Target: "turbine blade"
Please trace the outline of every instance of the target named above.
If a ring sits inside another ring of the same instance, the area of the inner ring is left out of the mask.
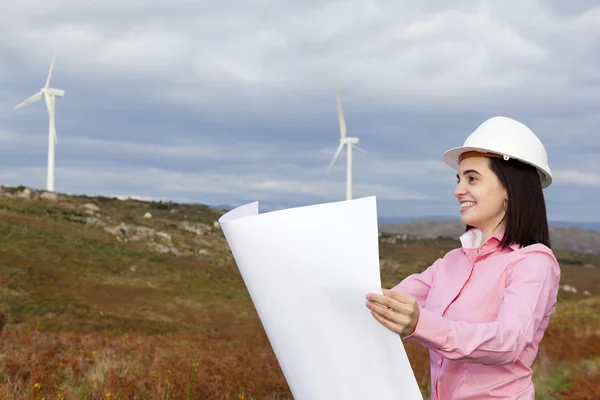
[[[44,96],[43,94],[45,100],[45,104],[46,104],[49,116],[51,116],[51,110],[52,106],[50,94],[49,96],[47,92],[44,92]]]
[[[54,65],[56,56],[56,52],[54,52],[49,72],[47,78],[45,86],[46,89],[49,88],[50,81],[53,70]]]
[[[343,143],[340,143],[334,156],[332,161],[329,166],[328,170],[324,177],[324,178],[327,177],[331,170],[336,160],[340,154],[344,145]]]
[[[27,99],[23,101],[16,106],[15,105],[15,109],[17,109],[25,105],[38,100],[43,96],[42,92],[41,91],[33,95]]]
[[[365,154],[368,154],[367,151],[366,151],[358,146],[356,145],[352,145],[352,147],[361,152]]]
[[[339,91],[337,91],[337,96],[338,114],[340,129],[340,134],[342,138],[346,137],[346,130],[347,130],[342,107]]]

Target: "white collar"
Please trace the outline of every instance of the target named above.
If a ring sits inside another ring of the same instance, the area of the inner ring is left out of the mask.
[[[482,242],[482,236],[483,238],[482,231],[478,228],[474,228],[462,234],[459,238],[461,242],[463,248],[468,249],[477,249],[481,246]]]

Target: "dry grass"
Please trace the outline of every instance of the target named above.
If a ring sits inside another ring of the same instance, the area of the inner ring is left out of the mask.
[[[290,393],[270,348],[263,337],[248,337],[241,341],[226,334],[184,335],[103,334],[59,333],[32,331],[18,329],[5,332],[2,336],[0,348],[4,359],[0,367],[0,394],[6,399],[37,398],[56,399],[60,393],[66,399],[78,399],[86,396],[90,399],[104,399],[107,393],[111,393],[111,399],[164,399],[166,392],[169,399],[230,399],[242,394],[247,398],[290,398]]]
[[[60,393],[65,399],[86,398],[103,400],[108,392],[112,399],[164,399],[166,394],[170,399],[230,399],[243,396],[247,399],[290,399],[291,394],[260,324],[256,319],[251,319],[242,331],[216,331],[193,335],[180,334],[148,335],[137,333],[71,333],[49,332],[19,328],[8,330],[0,336],[0,352],[2,359],[0,366],[0,392],[5,399],[36,398],[56,399]],[[600,356],[599,336],[595,334],[579,338],[577,333],[551,328],[542,343],[540,355],[536,361],[534,378],[539,399],[597,399],[599,394],[597,382]],[[416,343],[406,342],[406,348],[418,381],[424,393],[429,392],[429,368],[427,351]]]
[[[101,206],[103,215],[115,222],[139,223],[167,231],[183,219],[210,223],[220,214],[205,207],[76,197],[55,204],[32,201],[0,201],[0,314],[6,314],[6,325],[0,339],[0,394],[2,399],[214,399],[291,399],[291,394],[238,271],[223,252],[214,252],[223,257],[215,264],[198,257],[179,257],[154,253],[137,243],[122,243],[101,229],[74,222],[69,218],[80,215],[80,204],[93,201]],[[586,264],[600,265],[600,258],[557,251],[562,261],[563,281],[595,295],[587,297],[561,292],[559,305],[542,343],[534,374],[538,400],[571,399],[600,399],[598,369],[600,357],[600,269],[584,268]],[[382,285],[389,287],[411,273],[420,271],[458,243],[448,240],[402,241],[394,244],[381,242]],[[413,342],[406,342],[407,352],[423,393],[429,393],[429,366],[427,350]],[[213,248],[225,249],[224,239],[212,237]],[[153,220],[143,220],[142,215],[148,210],[154,214]],[[184,238],[188,243],[194,242],[189,235]]]

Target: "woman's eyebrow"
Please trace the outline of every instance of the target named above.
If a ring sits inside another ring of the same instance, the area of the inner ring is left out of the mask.
[[[470,173],[474,173],[481,176],[481,175],[477,170],[473,169],[471,169],[463,171],[463,175],[466,175]],[[459,178],[459,176],[457,173],[456,177]]]

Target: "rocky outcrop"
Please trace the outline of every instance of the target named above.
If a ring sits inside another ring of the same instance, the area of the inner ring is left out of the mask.
[[[27,188],[26,188],[21,191],[16,192],[16,197],[24,199],[31,199],[39,197],[38,192],[34,190]]]
[[[155,229],[143,226],[139,226],[122,223],[116,226],[105,226],[103,230],[116,236],[118,241],[130,242],[141,242],[147,245],[151,249],[160,253],[172,253],[176,255],[181,255],[181,252],[174,246],[171,235],[165,232],[157,231]]]
[[[0,199],[5,198],[21,199],[30,200],[42,200],[51,202],[55,202],[60,200],[60,196],[54,192],[43,191],[39,191],[29,188],[25,188],[21,187],[17,188],[11,188],[0,186]]]
[[[45,206],[32,208],[43,218],[65,220],[103,231],[112,236],[116,242],[140,245],[160,254],[172,254],[178,256],[195,256],[216,264],[230,263],[232,258],[221,231],[219,223],[215,219],[220,216],[207,206],[183,205],[167,206],[157,203],[130,199],[122,203],[108,197],[58,194],[54,192],[39,191],[21,186],[17,187],[8,187],[0,186],[0,199],[10,199],[15,202],[40,201]],[[22,209],[22,205],[18,204],[13,209],[19,213]]]
[[[190,232],[194,233],[199,236],[201,236],[205,235],[213,229],[208,225],[203,223],[197,223],[186,221],[180,221],[177,226],[181,229]]]
[[[42,192],[40,195],[40,199],[42,199],[48,201],[54,202],[59,200],[58,194],[54,192]]]
[[[100,211],[100,207],[95,204],[91,203],[87,203],[80,206],[85,210],[95,212],[96,212]]]

